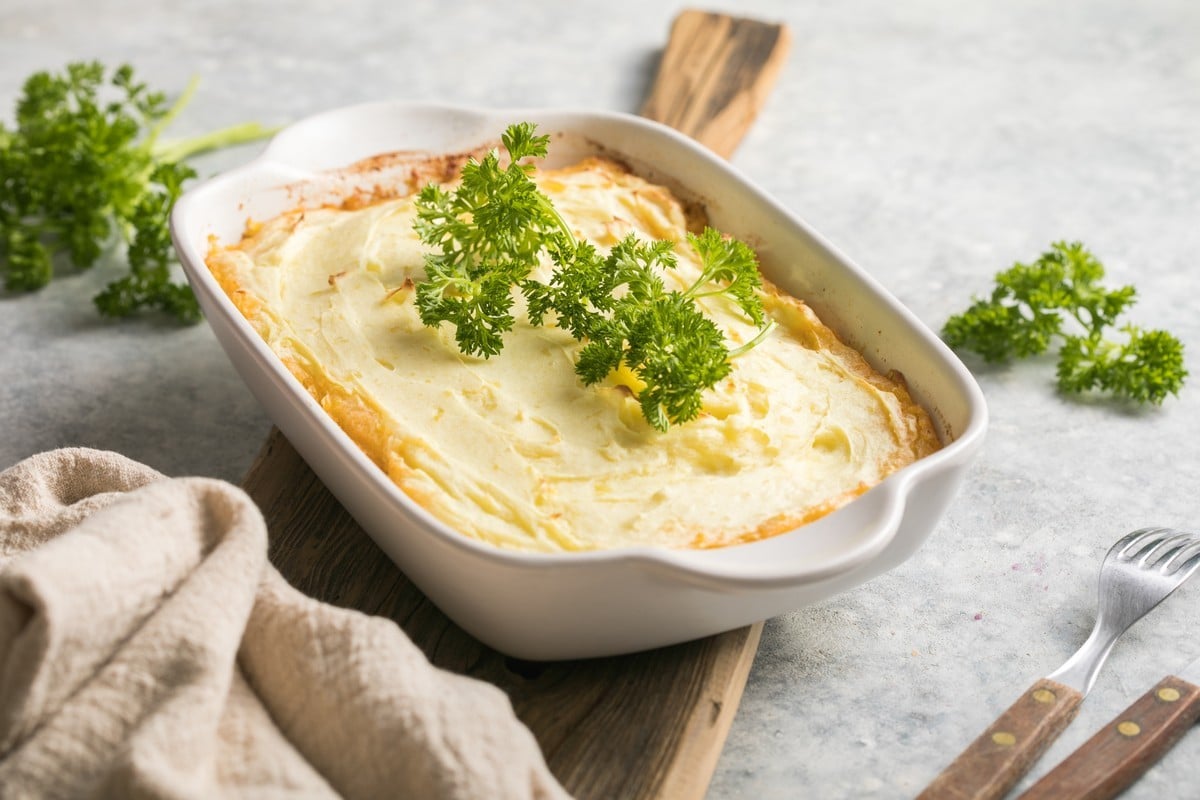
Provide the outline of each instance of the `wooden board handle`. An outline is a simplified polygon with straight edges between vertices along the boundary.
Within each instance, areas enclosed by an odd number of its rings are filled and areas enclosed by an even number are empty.
[[[1170,675],[1143,695],[1021,796],[1022,800],[1052,800],[1069,797],[1079,800],[1102,800],[1117,796],[1141,776],[1177,742],[1200,717],[1200,687]]]
[[[994,800],[1004,796],[1019,780],[1076,715],[1083,696],[1075,689],[1044,678],[1036,682],[950,764],[919,796],[918,800]]]
[[[780,71],[790,43],[790,31],[783,25],[695,10],[685,10],[675,18],[657,77],[641,110],[641,115],[670,126],[690,136],[726,159],[732,154],[755,119]]]

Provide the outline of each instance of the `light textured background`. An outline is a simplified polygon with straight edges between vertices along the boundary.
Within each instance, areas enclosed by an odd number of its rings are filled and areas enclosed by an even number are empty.
[[[1031,260],[1054,239],[1081,239],[1106,263],[1112,284],[1135,282],[1141,296],[1130,317],[1180,334],[1200,383],[1200,7],[1189,0],[1060,0],[788,2],[725,3],[726,10],[790,23],[796,40],[776,90],[733,163],[869,270],[934,329],[1015,260]],[[712,798],[901,797],[913,795],[1034,678],[1055,668],[1083,641],[1094,615],[1095,571],[1108,545],[1125,531],[1151,523],[1200,527],[1200,387],[1149,411],[1054,396],[1051,359],[997,370],[969,360],[988,398],[992,422],[985,450],[952,509],[926,546],[904,566],[832,601],[771,620],[711,789]],[[183,3],[52,0],[5,0],[0,6],[0,112],[6,120],[26,74],[84,57],[131,61],[154,86],[173,93],[199,73],[202,89],[171,131],[184,135],[251,118],[275,125],[349,102],[394,98],[492,105],[567,106],[637,111],[679,3],[646,1],[462,3],[298,0],[275,4],[228,0]],[[239,479],[270,426],[203,325],[183,330],[151,319],[113,325],[95,316],[89,298],[117,272],[106,263],[31,296],[0,296],[0,468],[38,451],[70,444],[114,449],[170,473]],[[1164,674],[1200,655],[1199,589],[1187,587],[1119,643],[1078,720],[1033,773],[1042,773]],[[1200,735],[1191,734],[1127,796],[1134,800],[1195,797]],[[253,146],[200,159],[202,175],[237,165],[258,151]]]

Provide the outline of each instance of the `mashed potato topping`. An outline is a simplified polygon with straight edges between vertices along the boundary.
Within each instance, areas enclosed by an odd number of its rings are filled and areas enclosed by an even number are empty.
[[[362,204],[294,211],[248,229],[240,244],[211,251],[208,266],[244,315],[325,410],[412,499],[462,534],[511,549],[572,552],[621,546],[714,547],[775,535],[826,514],[940,445],[927,415],[895,378],[880,375],[822,324],[803,302],[767,288],[763,304],[779,326],[757,346],[733,360],[732,374],[707,394],[701,418],[659,434],[641,417],[634,375],[615,373],[601,386],[585,387],[572,370],[579,343],[553,324],[533,328],[519,311],[502,353],[487,360],[460,354],[449,328],[424,327],[414,305],[414,281],[422,280],[424,246],[413,231],[414,199],[409,196]],[[540,171],[536,180],[577,234],[606,249],[629,233],[678,242],[679,269],[664,276],[670,287],[686,288],[700,269],[684,238],[689,219],[671,193],[603,160],[590,159],[568,169]],[[757,332],[733,304],[717,295],[699,301],[735,347]]]

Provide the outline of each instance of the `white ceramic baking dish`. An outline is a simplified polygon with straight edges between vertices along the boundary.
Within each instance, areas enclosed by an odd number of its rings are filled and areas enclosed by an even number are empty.
[[[468,632],[502,652],[527,659],[560,659],[632,652],[713,634],[794,610],[859,584],[903,562],[926,539],[947,507],[984,436],[987,409],[977,383],[947,347],[868,275],[725,162],[672,129],[629,115],[589,111],[493,110],[386,102],[338,109],[306,119],[280,132],[257,160],[194,187],[177,202],[170,224],[176,248],[209,323],[239,373],[287,438],[366,531],[427,596]],[[294,379],[226,297],[203,263],[212,237],[223,244],[238,241],[248,218],[263,220],[299,204],[321,203],[404,175],[403,159],[388,169],[340,169],[377,154],[396,151],[457,154],[494,141],[509,123],[528,119],[553,136],[548,165],[566,164],[595,151],[616,156],[647,178],[663,182],[704,205],[712,225],[755,245],[766,277],[809,303],[821,318],[881,370],[898,370],[937,423],[945,448],[894,475],[838,511],[798,529],[758,542],[713,550],[670,550],[639,547],[577,554],[530,554],[503,550],[457,534],[409,499],[363,454]]]

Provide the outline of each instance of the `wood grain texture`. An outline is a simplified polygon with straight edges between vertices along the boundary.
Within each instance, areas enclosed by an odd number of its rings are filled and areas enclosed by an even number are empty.
[[[1044,678],[1037,681],[976,739],[920,794],[918,800],[995,800],[1006,795],[1077,714],[1083,695],[1075,689]]]
[[[1117,796],[1138,779],[1172,747],[1200,718],[1200,687],[1172,675],[1164,679],[1127,708],[1021,796],[1022,800],[1057,800],[1062,797],[1083,800],[1106,800]]]
[[[689,135],[723,157],[731,155],[759,113],[780,71],[790,44],[790,31],[783,25],[687,9],[676,17],[657,77],[640,113]]]
[[[270,560],[296,588],[319,600],[395,620],[436,665],[494,683],[508,694],[517,714],[535,734],[552,772],[576,798],[701,798],[705,793],[756,651],[761,629],[760,624],[697,641],[628,656],[549,663],[518,661],[490,649],[460,629],[420,593],[349,516],[277,429],[273,431],[242,483],[268,520]]]

